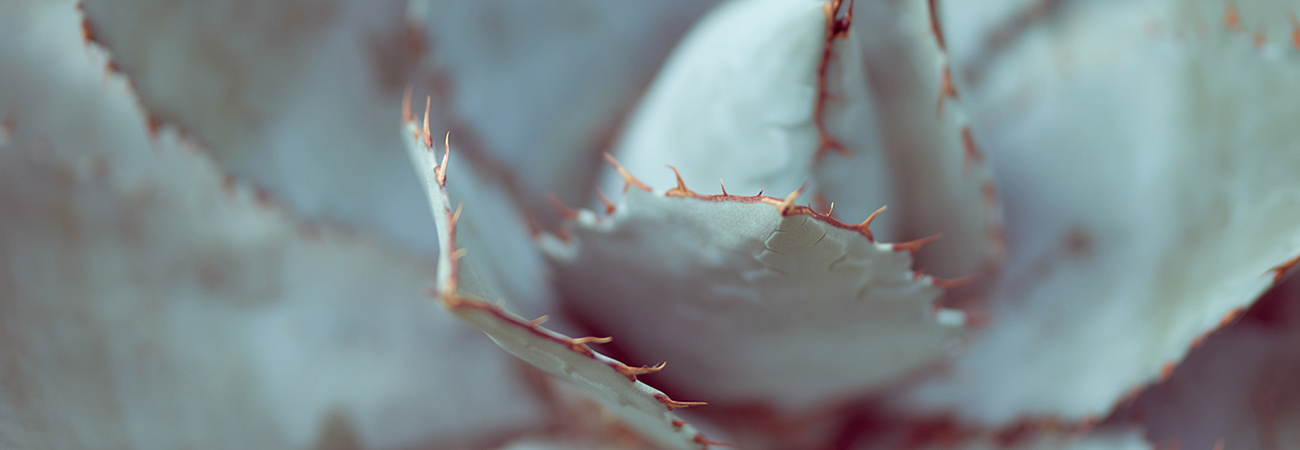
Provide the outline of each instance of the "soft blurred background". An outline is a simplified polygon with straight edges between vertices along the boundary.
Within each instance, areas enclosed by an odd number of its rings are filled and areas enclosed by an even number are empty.
[[[429,97],[431,129],[447,131],[465,159],[513,192],[517,202],[544,226],[559,220],[544,195],[578,206],[595,205],[590,193],[628,115],[679,38],[718,1],[708,0],[599,1],[376,0],[96,0],[3,0],[0,14],[0,449],[463,449],[541,446],[556,436],[595,435],[600,446],[638,445],[607,418],[575,412],[587,408],[429,301],[437,243],[428,206],[401,141],[402,99],[408,86],[417,100]],[[1238,98],[1190,83],[1168,87],[1190,64],[1221,64],[1195,55],[1153,69],[1149,61],[1201,34],[1230,33],[1255,43],[1287,70],[1296,64],[1296,25],[1286,2],[994,0],[942,3],[946,40],[972,126],[989,154],[1010,216],[1098,216],[1103,252],[1108,225],[1205,217],[1127,216],[1184,190],[1198,179],[1180,176],[1135,180],[1107,171],[1165,162],[1132,149],[1179,150],[1184,143],[1239,138],[1233,133],[1195,134],[1222,119],[1175,120],[1193,91]],[[1239,320],[1197,344],[1186,362],[1097,421],[1189,449],[1283,449],[1300,447],[1300,365],[1296,280],[1275,288]],[[917,395],[943,409],[944,397],[977,404],[1002,393],[975,378]],[[1100,260],[1105,272],[1215,256],[1216,248]],[[1291,79],[1207,79],[1209,85],[1272,87],[1241,97],[1293,99]],[[1009,396],[1087,389],[1034,372],[1031,383],[1002,383]],[[1070,185],[1048,203],[1026,192],[1048,179],[1093,180],[1111,197],[1086,197],[1093,185]],[[1124,348],[1126,328],[1148,322],[1132,321],[1079,334],[1076,347],[1090,347],[1098,336]],[[1009,232],[1030,248],[1053,245],[1058,236],[1009,219]],[[1246,111],[1294,124],[1295,108],[1233,103],[1223,111]],[[943,426],[875,419],[870,432],[892,425],[909,433],[942,433]],[[1293,133],[1248,142],[1294,150]],[[1121,244],[1161,234],[1154,224],[1148,234],[1117,235]],[[834,446],[872,448],[870,442],[844,437]],[[1068,283],[1051,288],[1073,293],[1091,287]],[[1033,264],[1014,265],[1011,274],[1032,273]],[[1023,323],[1041,318],[1035,309],[1017,318]],[[1053,320],[1081,317],[1068,308]],[[1050,221],[1041,229],[1070,228]]]

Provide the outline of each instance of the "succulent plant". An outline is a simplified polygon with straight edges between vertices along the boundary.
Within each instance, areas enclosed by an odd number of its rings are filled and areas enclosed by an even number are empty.
[[[1300,26],[1286,2],[1199,0],[1098,1],[774,0],[516,3],[472,1],[222,1],[139,0],[128,2],[10,2],[0,10],[0,448],[738,448],[1279,449],[1300,446],[1300,396],[1294,387],[1300,289],[1287,275],[1300,256],[1300,108],[1290,97],[1300,85]]]

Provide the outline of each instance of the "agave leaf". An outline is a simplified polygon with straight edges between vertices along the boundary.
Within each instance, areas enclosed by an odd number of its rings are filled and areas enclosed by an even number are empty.
[[[0,162],[0,374],[0,448],[298,448],[349,443],[369,447],[405,447],[431,441],[456,445],[482,445],[546,425],[540,401],[510,369],[512,361],[418,295],[433,264],[357,234],[293,220],[253,190],[232,181],[173,129],[164,126],[151,138],[147,121],[122,77],[104,72],[104,55],[82,43],[75,7],[62,2],[8,4],[0,18],[0,116],[4,116]]]
[[[607,151],[625,116],[681,34],[718,0],[660,0],[617,3],[595,0],[560,0],[541,3],[468,0],[414,2],[413,10],[429,40],[427,57],[416,88],[432,88],[434,97],[433,130],[451,130],[462,155],[491,158],[511,172],[514,183],[529,194],[527,206],[537,216],[552,213],[535,193],[548,192],[569,203],[585,200],[599,172],[601,152]]]
[[[149,112],[150,128],[174,123],[202,143],[226,172],[264,188],[304,218],[333,220],[378,233],[409,248],[432,255],[436,249],[427,216],[421,212],[422,194],[408,166],[400,139],[391,132],[392,123],[399,120],[401,93],[422,56],[419,32],[404,21],[405,1],[393,0],[375,2],[222,0],[218,1],[157,0],[93,1],[82,2],[87,38],[111,51],[111,66],[127,74]]]
[[[1269,292],[1237,321],[1211,335],[1191,351],[1186,361],[1167,374],[1168,378],[1147,390],[1115,414],[1118,420],[1144,423],[1150,440],[1164,446],[1176,445],[1180,448],[1247,448],[1275,450],[1300,447],[1300,393],[1294,382],[1300,374],[1300,278],[1292,278]]]
[[[547,286],[548,271],[530,238],[532,226],[524,215],[522,208],[502,183],[490,176],[484,175],[471,164],[463,164],[458,177],[448,177],[445,170],[452,156],[449,133],[443,136],[443,143],[448,145],[440,158],[433,151],[435,141],[429,130],[428,107],[431,100],[426,98],[426,111],[419,125],[410,111],[409,98],[404,106],[409,127],[404,127],[410,159],[425,187],[436,227],[439,248],[447,250],[441,252],[437,276],[438,289],[453,293],[460,292],[486,299],[509,301],[515,313],[538,315],[548,312],[554,304],[553,294]],[[454,264],[447,260],[451,251],[459,251]],[[456,209],[450,209],[452,191],[456,196]],[[472,206],[467,211],[461,208],[466,203]],[[462,259],[470,250],[475,254]]]
[[[697,406],[704,403],[675,401],[663,393],[637,380],[637,375],[654,372],[663,367],[631,367],[591,350],[586,344],[608,342],[609,338],[571,338],[541,326],[544,319],[526,319],[484,299],[506,299],[502,295],[513,292],[501,279],[522,275],[502,267],[514,263],[481,256],[476,264],[462,264],[462,260],[474,260],[461,250],[461,229],[500,230],[513,224],[524,226],[518,216],[486,215],[476,220],[464,215],[460,206],[453,209],[448,195],[449,185],[463,174],[474,176],[473,169],[449,174],[450,148],[440,159],[435,156],[432,138],[426,126],[422,128],[410,119],[404,128],[412,160],[425,182],[437,229],[441,251],[435,295],[447,309],[464,321],[480,329],[503,349],[551,375],[574,385],[593,400],[617,415],[631,428],[650,441],[666,448],[701,449],[713,444],[694,428],[671,413],[674,408]],[[490,184],[482,183],[474,187],[484,190],[469,193],[478,196],[489,215],[495,205],[509,205],[506,198],[484,196],[493,192]],[[546,291],[546,283],[525,286]],[[480,236],[475,241],[491,245],[487,236]],[[520,293],[531,298],[550,293],[533,293]],[[470,210],[480,203],[469,203]],[[521,231],[516,237],[527,237]]]
[[[789,192],[807,183],[810,197],[847,217],[864,217],[886,203],[894,212],[875,223],[874,232],[886,240],[910,240],[941,233],[946,237],[925,255],[925,268],[948,277],[975,275],[995,256],[997,206],[971,135],[963,131],[964,118],[945,78],[944,56],[931,33],[925,2],[864,3],[855,15],[851,3],[778,0],[740,0],[727,3],[704,19],[676,50],[641,103],[615,153],[629,170],[657,185],[671,185],[672,177],[658,168],[667,163],[682,169],[683,180],[690,186],[708,186],[722,178],[732,192]],[[618,176],[607,176],[601,184],[607,192],[622,184]]]
[[[965,320],[961,312],[937,308],[934,302],[942,292],[932,277],[911,271],[911,252],[918,244],[878,244],[869,237],[871,219],[852,226],[793,203],[796,193],[785,199],[728,195],[700,196],[681,186],[665,193],[632,188],[608,216],[584,211],[560,236],[545,235],[541,244],[554,264],[556,281],[568,310],[599,330],[618,333],[620,350],[639,358],[670,361],[674,369],[657,376],[676,389],[723,403],[772,405],[783,412],[798,413],[867,392],[948,359]]]
[[[1300,62],[1289,43],[1269,41],[1258,47],[1250,36],[1229,31],[1177,4],[1143,3],[1143,14],[1134,14],[1129,3],[1074,4],[1056,14],[1060,26],[1034,31],[987,69],[985,85],[970,91],[965,103],[988,140],[989,158],[1004,198],[1010,256],[1006,272],[994,294],[994,322],[945,378],[920,389],[911,401],[932,412],[953,412],[964,419],[986,424],[1005,424],[1027,416],[1044,415],[1076,420],[1105,413],[1123,395],[1155,378],[1183,357],[1192,341],[1222,323],[1222,318],[1254,301],[1273,282],[1272,269],[1300,252],[1300,138],[1292,122],[1300,111],[1288,95],[1300,81]]]

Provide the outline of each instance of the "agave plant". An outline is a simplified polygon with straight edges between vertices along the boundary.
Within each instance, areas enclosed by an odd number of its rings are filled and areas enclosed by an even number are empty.
[[[1300,446],[1297,285],[1285,277],[1300,256],[1300,108],[1289,98],[1300,84],[1300,27],[1286,3],[1185,0],[1107,1],[764,0],[548,3],[138,0],[129,2],[11,2],[0,12],[0,446],[7,448],[740,448],[1280,449]]]

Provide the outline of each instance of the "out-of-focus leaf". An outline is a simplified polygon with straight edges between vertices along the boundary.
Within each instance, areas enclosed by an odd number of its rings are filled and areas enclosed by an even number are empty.
[[[454,445],[482,445],[548,424],[539,401],[515,371],[510,359],[420,295],[432,285],[433,265],[365,236],[294,220],[242,184],[230,180],[196,148],[165,126],[151,139],[146,120],[121,77],[103,72],[103,55],[81,42],[76,11],[69,3],[8,5],[0,19],[0,80],[0,106],[5,138],[0,145],[0,446],[7,448],[269,448],[304,448],[335,445],[394,448],[436,442]]]
[[[1077,2],[1054,14],[1051,27],[1036,28],[987,69],[985,85],[970,90],[964,101],[983,137],[1005,207],[1010,259],[993,297],[992,324],[948,374],[918,389],[909,402],[931,412],[948,412],[980,424],[1004,424],[1028,416],[1054,416],[1074,421],[1105,413],[1122,395],[1155,379],[1169,364],[1179,362],[1195,338],[1217,326],[1225,315],[1250,303],[1273,282],[1270,269],[1300,252],[1300,129],[1292,125],[1300,107],[1283,94],[1300,83],[1300,55],[1286,42],[1268,42],[1259,48],[1249,35],[1225,31],[1212,20],[1176,4],[1149,1],[1136,8],[1129,2]]]

